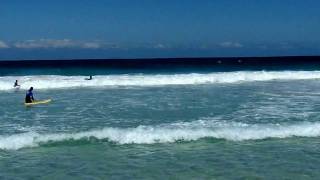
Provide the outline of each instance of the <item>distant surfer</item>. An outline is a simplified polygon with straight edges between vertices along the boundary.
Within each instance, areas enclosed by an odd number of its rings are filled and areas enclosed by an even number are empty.
[[[18,84],[18,80],[16,80],[14,84],[14,88],[19,88],[21,86]]]
[[[29,87],[31,88],[27,91],[25,99],[25,103],[30,103],[34,102],[33,92],[31,91],[33,91],[33,87]]]
[[[91,74],[88,79],[87,77],[85,80],[92,80],[93,79]]]

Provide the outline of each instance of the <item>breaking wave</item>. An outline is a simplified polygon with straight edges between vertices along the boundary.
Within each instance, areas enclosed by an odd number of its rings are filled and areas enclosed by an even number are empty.
[[[173,143],[179,141],[193,141],[205,138],[211,138],[228,140],[233,141],[256,140],[271,138],[309,137],[316,137],[320,136],[320,123],[307,123],[307,122],[290,125],[268,124],[254,124],[235,123],[219,122],[196,121],[189,123],[180,123],[155,126],[141,126],[134,128],[117,128],[107,127],[99,130],[95,130],[73,133],[63,133],[43,134],[35,132],[28,132],[19,134],[4,136],[0,136],[0,149],[7,150],[15,150],[30,147],[34,147],[53,142],[62,142],[72,140],[87,140],[90,138],[95,138],[101,140],[107,140],[121,145],[124,144],[143,144],[166,143]]]
[[[86,76],[71,76],[49,75],[27,76],[4,76],[0,77],[0,90],[9,90],[13,88],[13,82],[17,79],[21,85],[21,89],[27,89],[32,86],[38,89],[52,89],[67,88],[96,87],[119,86],[156,86],[179,85],[213,84],[216,83],[234,83],[245,82],[260,81],[283,80],[291,80],[314,79],[320,79],[320,71],[238,71],[236,72],[220,72],[200,74],[201,73],[179,74],[160,74],[156,75],[144,74],[137,74],[131,75],[127,74],[119,75],[104,75],[94,76],[94,79],[89,81],[85,80]]]

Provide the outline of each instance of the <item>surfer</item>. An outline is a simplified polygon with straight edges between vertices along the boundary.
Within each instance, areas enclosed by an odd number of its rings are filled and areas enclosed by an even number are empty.
[[[33,87],[29,87],[31,88],[27,91],[25,99],[25,103],[32,103],[34,100],[33,94],[32,90],[33,92]]]
[[[88,79],[87,77],[85,80],[92,80],[93,79],[91,74]]]
[[[18,80],[16,80],[14,84],[14,87],[20,87],[19,83],[18,85]]]

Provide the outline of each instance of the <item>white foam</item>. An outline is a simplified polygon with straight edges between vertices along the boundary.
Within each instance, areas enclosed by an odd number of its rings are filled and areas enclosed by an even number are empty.
[[[183,74],[170,74],[172,75],[164,74],[153,75],[147,74],[140,74],[130,75],[126,74],[122,75],[106,75],[94,76],[93,80],[87,81],[85,76],[71,76],[49,75],[27,76],[4,76],[0,77],[0,90],[9,90],[13,88],[13,82],[17,79],[21,85],[21,89],[27,89],[32,86],[38,89],[74,88],[83,87],[94,87],[117,86],[156,86],[179,85],[207,84],[222,83],[233,83],[246,82],[259,81],[282,80],[291,80],[314,79],[320,79],[320,71],[239,71],[235,72],[220,72],[201,74],[197,73]]]
[[[310,137],[316,137],[320,136],[320,123],[301,123],[290,125],[285,125],[269,124],[265,125],[259,124],[253,125],[240,123],[236,123],[201,121],[196,121],[189,123],[180,123],[156,126],[141,126],[134,128],[117,128],[107,127],[103,129],[74,133],[41,134],[34,132],[25,133],[6,136],[0,136],[0,149],[13,150],[29,147],[34,147],[51,142],[60,142],[70,140],[75,140],[86,139],[92,137],[99,139],[105,139],[120,144],[142,144],[165,143],[172,143],[178,141],[192,141],[204,138],[214,138],[234,141],[255,140],[270,138]]]

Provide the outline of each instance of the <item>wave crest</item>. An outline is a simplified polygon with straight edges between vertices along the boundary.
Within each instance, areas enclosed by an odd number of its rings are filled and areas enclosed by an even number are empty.
[[[201,121],[195,121],[197,122],[175,124],[156,126],[141,126],[134,128],[117,128],[107,127],[103,129],[74,133],[41,134],[34,132],[30,132],[7,136],[0,136],[0,149],[11,150],[15,150],[28,147],[34,147],[51,142],[61,142],[71,140],[75,140],[88,139],[92,137],[102,140],[103,139],[120,144],[142,144],[165,143],[173,143],[177,141],[194,141],[203,138],[211,138],[228,140],[233,141],[256,140],[271,138],[307,137],[316,137],[320,136],[320,123],[303,123],[291,125],[278,125],[274,124],[266,125],[254,125],[239,123],[233,123],[229,124],[223,123],[217,126],[214,124],[220,124],[216,122],[212,123],[204,123]]]
[[[16,79],[20,81],[22,89],[27,89],[32,86],[38,89],[48,89],[67,88],[90,87],[122,86],[155,86],[178,85],[210,84],[219,83],[233,83],[246,82],[259,81],[282,80],[291,80],[314,79],[320,79],[320,71],[238,71],[236,72],[220,72],[201,74],[197,73],[183,74],[163,74],[153,75],[143,74],[127,75],[129,74],[121,75],[105,75],[95,76],[93,80],[88,81],[84,80],[86,76],[67,76],[51,75],[29,76],[6,76],[0,77],[0,90],[9,90],[13,88],[13,84]]]

